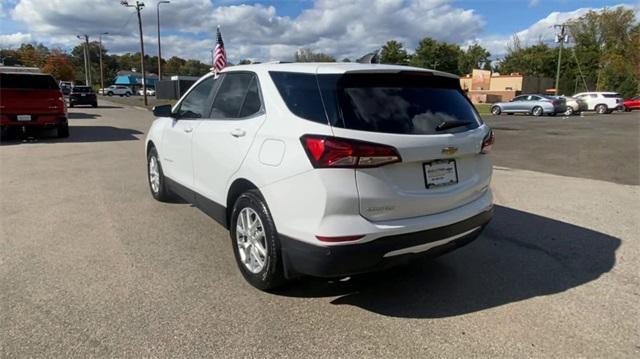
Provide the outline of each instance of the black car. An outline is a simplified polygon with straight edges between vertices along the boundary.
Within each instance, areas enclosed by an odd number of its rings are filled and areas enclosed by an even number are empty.
[[[87,86],[74,86],[71,90],[69,97],[69,104],[71,108],[77,105],[90,105],[93,107],[98,107],[96,94],[91,87]]]

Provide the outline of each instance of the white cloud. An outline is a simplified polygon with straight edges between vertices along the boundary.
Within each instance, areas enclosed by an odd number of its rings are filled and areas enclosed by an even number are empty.
[[[17,32],[18,33],[6,34],[0,34],[0,48],[14,48],[19,47],[23,43],[28,43],[32,41],[31,35],[27,33]]]
[[[245,57],[259,60],[290,59],[298,48],[307,47],[339,57],[358,57],[377,48],[390,39],[400,40],[409,48],[414,48],[422,37],[428,36],[447,41],[461,43],[474,37],[484,28],[483,19],[473,11],[456,7],[454,0],[316,0],[312,7],[293,18],[279,15],[273,6],[239,4],[235,1],[215,2],[224,6],[213,6],[209,0],[174,0],[169,4],[161,6],[163,53],[167,56],[176,55],[208,60],[208,48],[213,46],[215,26],[220,23],[228,54],[233,62]],[[138,51],[134,40],[137,33],[135,17],[127,23],[134,10],[119,5],[117,1],[91,0],[21,0],[11,12],[12,20],[23,22],[35,39],[69,46],[79,43],[74,34],[96,34],[106,31],[116,35],[105,39],[106,46],[112,51]],[[150,54],[155,51],[156,1],[146,1],[147,6],[143,11],[144,33],[152,37],[147,44]]]
[[[498,36],[497,35],[480,37],[474,40],[490,51],[495,56],[502,57],[507,51],[507,46],[512,39],[514,35],[518,37],[522,46],[528,46],[541,42],[549,44],[553,43],[556,33],[554,27],[555,24],[562,24],[572,19],[576,19],[584,15],[590,11],[601,11],[603,8],[581,8],[568,12],[552,12],[546,17],[536,22],[527,28],[514,34]],[[637,18],[640,14],[640,6],[635,7],[625,4],[620,4],[609,8],[620,6],[634,10]]]

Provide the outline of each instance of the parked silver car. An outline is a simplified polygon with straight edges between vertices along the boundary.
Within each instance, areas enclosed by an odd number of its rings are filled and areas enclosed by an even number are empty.
[[[524,113],[539,116],[546,114],[552,116],[566,111],[566,103],[564,99],[550,96],[530,94],[531,95],[520,95],[507,102],[494,103],[491,108],[491,113],[494,115],[499,115],[503,113],[511,114],[516,113]]]

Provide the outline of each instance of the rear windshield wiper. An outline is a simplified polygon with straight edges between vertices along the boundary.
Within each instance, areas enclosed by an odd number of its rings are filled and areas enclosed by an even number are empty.
[[[442,131],[453,128],[459,127],[466,126],[470,124],[470,122],[466,121],[455,120],[453,121],[445,121],[436,126],[435,130],[438,131]]]

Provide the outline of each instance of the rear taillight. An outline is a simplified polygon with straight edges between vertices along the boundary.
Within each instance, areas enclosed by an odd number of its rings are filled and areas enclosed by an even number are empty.
[[[490,152],[495,141],[495,137],[493,131],[490,129],[486,136],[484,138],[481,147],[481,153],[486,154]]]
[[[397,162],[401,162],[401,158],[396,149],[390,146],[348,139],[317,135],[303,135],[301,139],[302,144],[312,164],[316,168],[364,168],[377,167]]]

